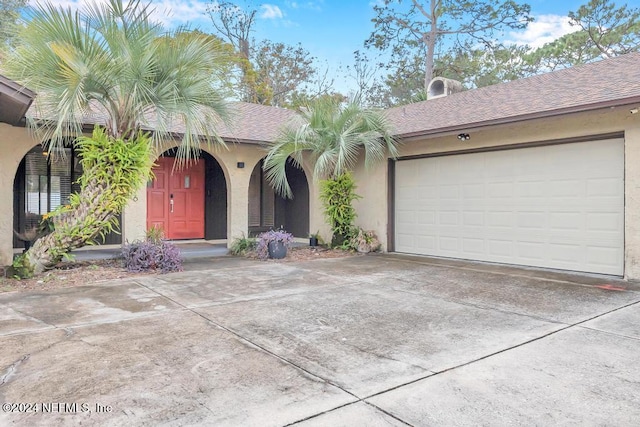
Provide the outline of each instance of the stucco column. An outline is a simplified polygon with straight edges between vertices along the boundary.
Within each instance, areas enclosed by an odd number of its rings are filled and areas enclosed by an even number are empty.
[[[3,185],[0,185],[0,200],[5,201],[0,204],[0,267],[12,264],[13,252],[13,203],[8,201],[13,201],[13,184],[16,167],[13,162],[6,159],[2,159],[2,168],[0,168],[0,181]],[[3,141],[0,141],[0,149],[3,153],[7,153],[7,148],[3,146]]]
[[[625,278],[630,279],[640,279],[640,117],[630,116],[627,121],[633,120],[625,130]]]
[[[0,266],[12,264],[13,258],[13,237],[14,201],[13,186],[16,173],[21,160],[28,151],[38,143],[32,136],[26,128],[18,127],[14,127],[4,123],[0,123],[0,152],[3,153],[0,157]]]
[[[229,179],[227,193],[228,201],[228,221],[227,246],[229,247],[235,238],[248,235],[248,192],[250,179],[252,168],[237,169],[229,168]]]
[[[306,175],[309,189],[309,232],[314,233],[318,232],[324,241],[330,243],[332,235],[330,226],[327,223],[324,216],[322,203],[320,199],[320,188],[319,181],[315,180],[313,176],[313,165],[305,155],[305,161],[303,167],[303,169]]]
[[[121,229],[123,243],[144,239],[146,233],[147,199],[146,186],[142,186],[134,197],[128,203],[123,211]]]
[[[227,186],[228,221],[227,228],[227,245],[230,246],[234,239],[243,236],[248,236],[248,207],[249,187],[251,175],[255,166],[266,153],[261,150],[257,150],[255,146],[241,145],[237,144],[229,147],[229,149],[220,151],[217,158],[226,172]],[[239,167],[240,162],[244,167]]]

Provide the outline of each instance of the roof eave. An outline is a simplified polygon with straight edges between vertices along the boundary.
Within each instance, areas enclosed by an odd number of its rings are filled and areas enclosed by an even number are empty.
[[[554,117],[577,113],[588,112],[602,109],[631,106],[640,104],[640,95],[631,97],[569,107],[565,108],[512,116],[477,122],[473,122],[452,126],[420,131],[409,132],[402,134],[395,134],[396,137],[403,140],[410,140],[423,137],[443,135],[463,131],[476,130],[488,127],[538,119]]]
[[[26,113],[30,107],[36,95],[33,91],[9,79],[4,76],[0,75],[0,121],[8,123],[15,126],[23,124]]]

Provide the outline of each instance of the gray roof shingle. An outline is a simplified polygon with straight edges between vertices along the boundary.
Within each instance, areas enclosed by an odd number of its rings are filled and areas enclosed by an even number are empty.
[[[444,97],[398,107],[387,110],[388,117],[394,128],[394,133],[401,137],[411,137],[456,131],[504,123],[614,106],[630,105],[640,103],[640,53],[632,53],[614,58],[500,84],[462,92]]]
[[[242,102],[232,103],[230,110],[232,121],[230,125],[223,125],[218,128],[219,134],[225,139],[230,141],[235,140],[239,142],[273,142],[277,137],[281,128],[292,120],[297,115],[295,111],[282,108]]]

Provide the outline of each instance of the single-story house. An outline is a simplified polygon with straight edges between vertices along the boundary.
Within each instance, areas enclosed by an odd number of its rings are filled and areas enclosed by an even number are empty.
[[[399,157],[368,171],[361,164],[354,173],[362,199],[356,202],[358,226],[376,231],[386,251],[475,260],[640,278],[640,55],[635,53],[489,87],[459,92],[456,85],[445,79],[435,79],[429,87],[429,100],[390,109],[386,112],[401,143]],[[265,147],[294,113],[283,109],[239,103],[236,127],[222,131],[230,149],[205,150],[199,166],[171,175],[166,159],[159,161],[155,181],[141,191],[122,214],[122,238],[130,240],[141,237],[148,226],[160,223],[174,239],[200,238],[230,242],[234,237],[281,224],[300,237],[317,230],[329,237],[309,165],[290,171],[296,197],[289,202],[274,195],[259,170]],[[22,225],[20,215],[37,214],[58,204],[63,182],[67,189],[74,174],[73,159],[63,174],[54,165],[36,166],[43,153],[32,150],[40,143],[14,123],[0,123],[0,150],[6,154],[0,161],[0,199],[15,201],[0,207],[0,264],[9,263],[14,250],[11,228]],[[180,213],[181,219],[169,224],[166,213]]]

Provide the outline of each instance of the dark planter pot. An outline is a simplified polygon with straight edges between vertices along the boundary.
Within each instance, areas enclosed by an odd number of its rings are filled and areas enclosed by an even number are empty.
[[[315,237],[310,237],[310,246],[312,247],[316,247],[318,244],[318,239]]]
[[[269,258],[274,259],[281,259],[287,256],[287,246],[283,242],[277,241],[272,241],[268,243],[268,250]]]

